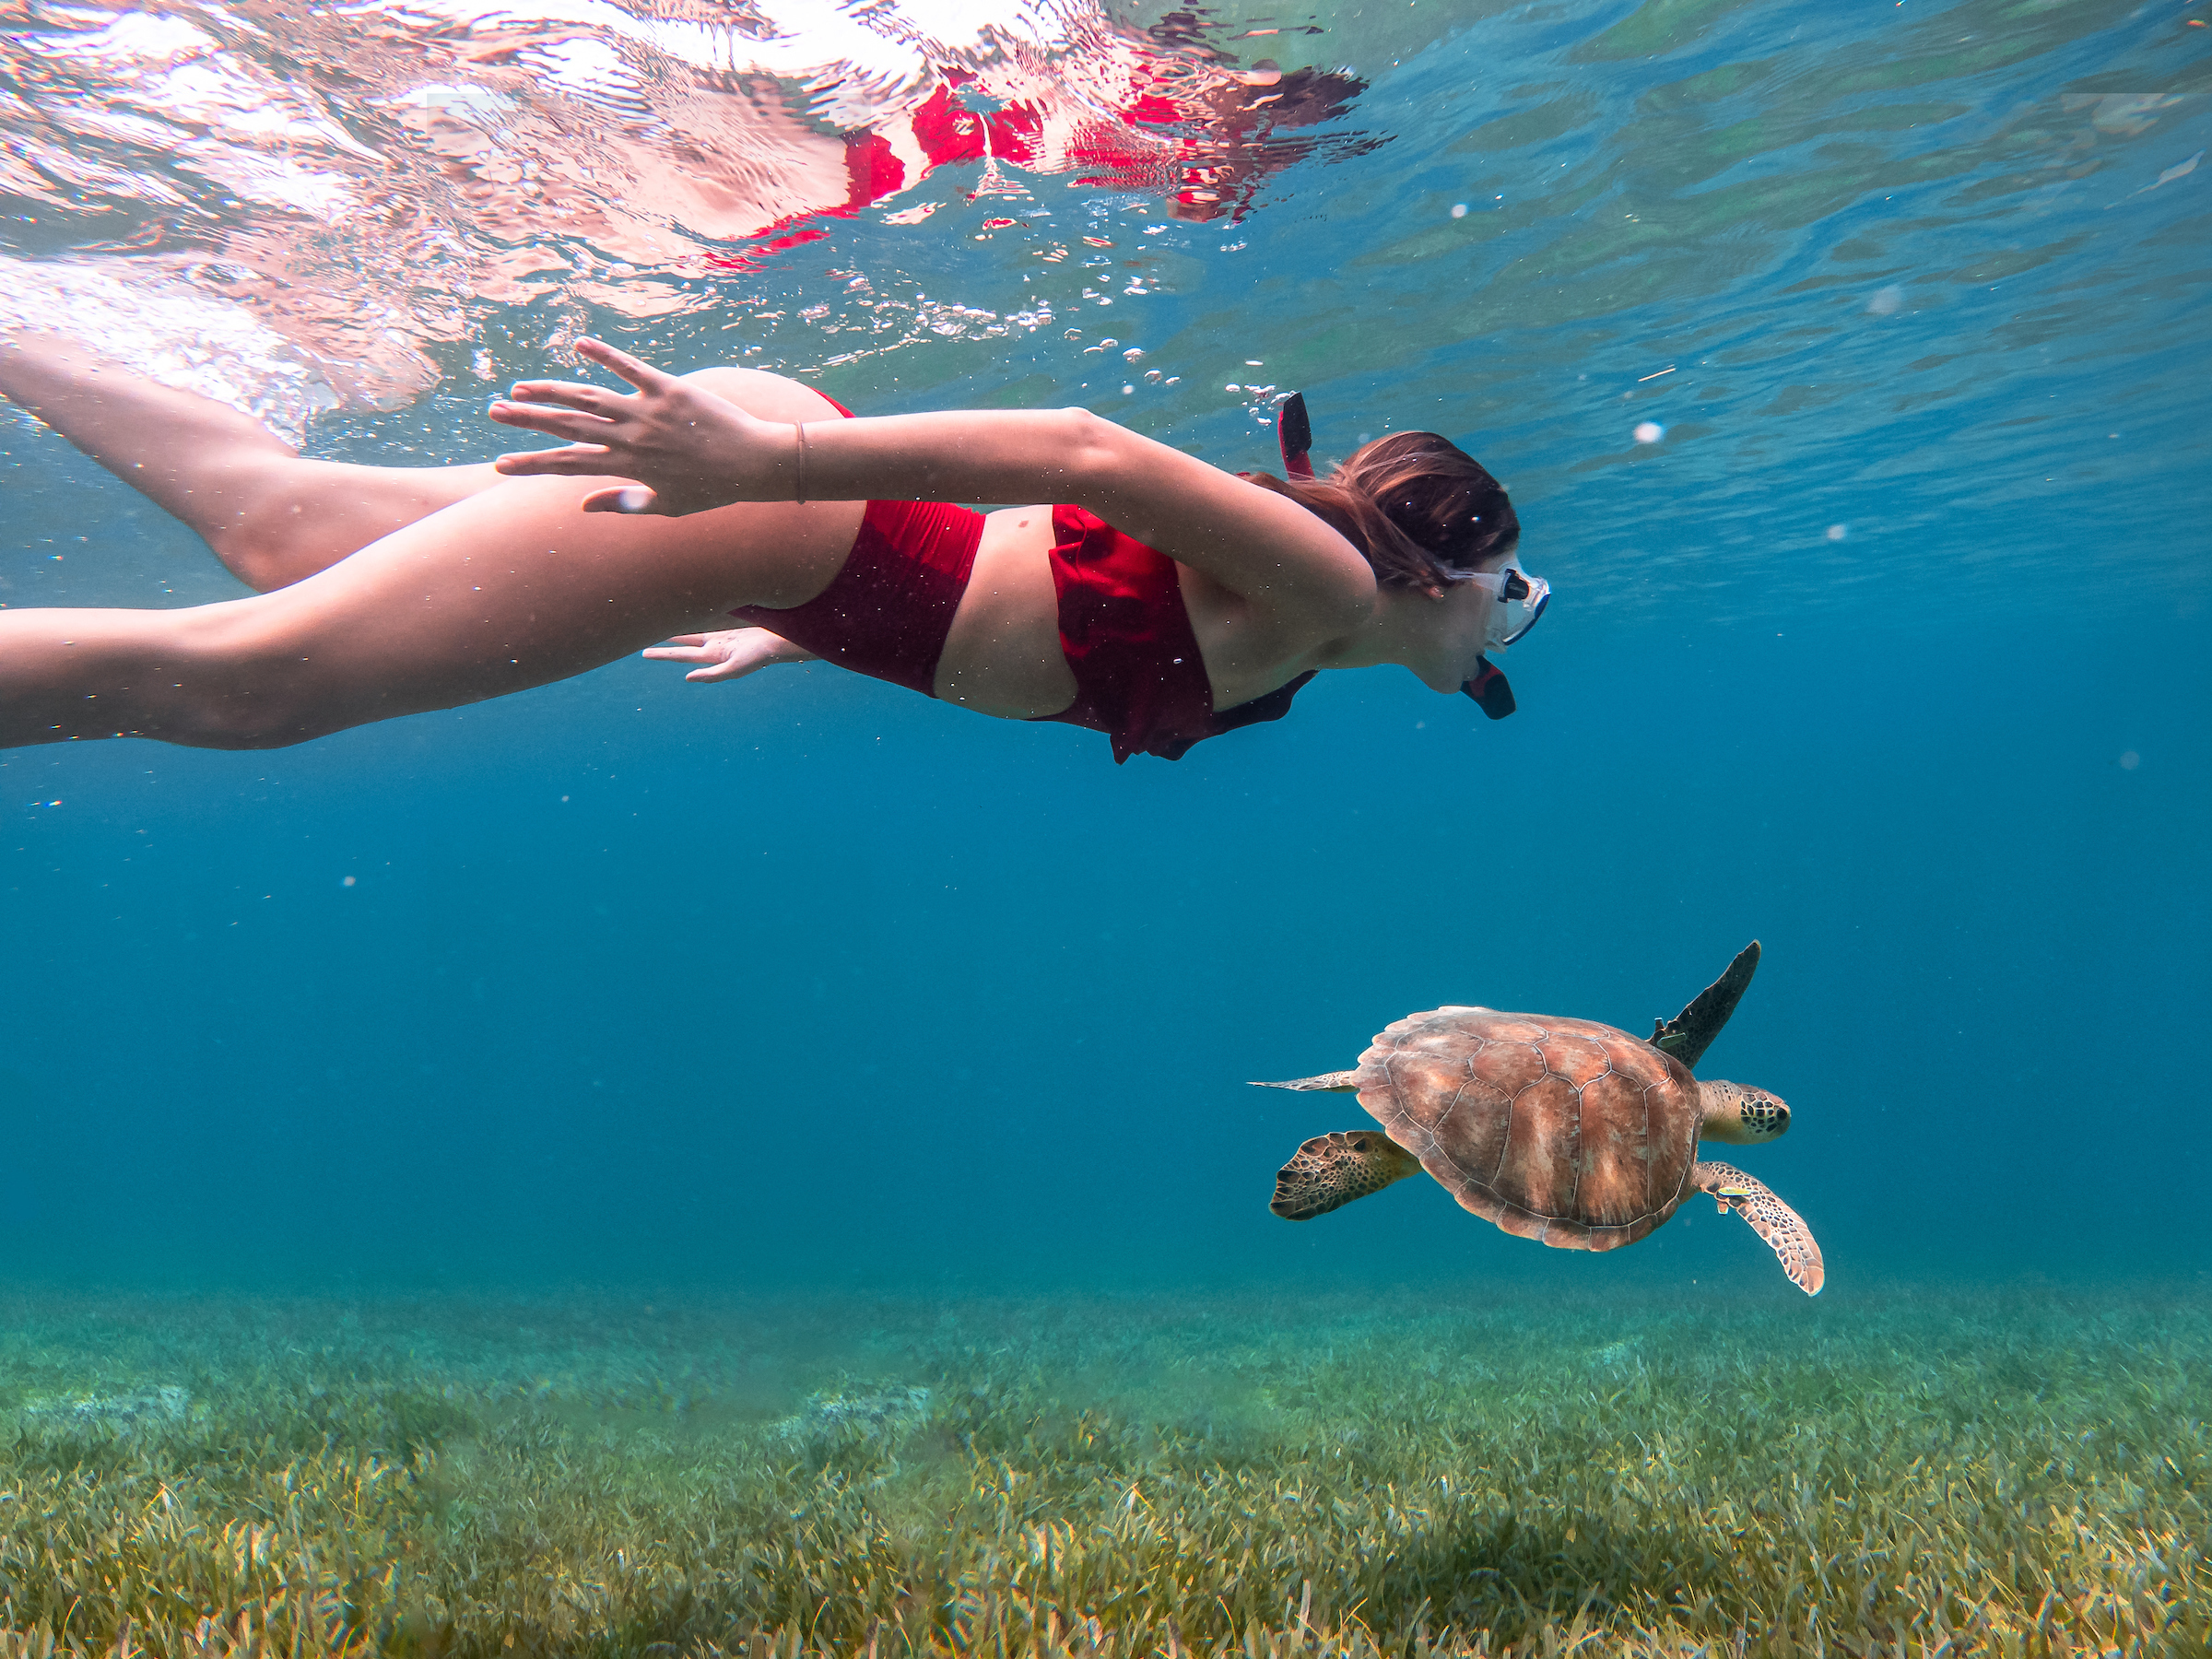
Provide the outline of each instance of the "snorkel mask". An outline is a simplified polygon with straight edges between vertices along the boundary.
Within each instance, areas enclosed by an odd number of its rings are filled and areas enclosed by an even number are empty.
[[[1536,624],[1550,598],[1549,585],[1544,579],[1528,575],[1511,557],[1498,572],[1454,572],[1462,579],[1485,589],[1492,595],[1493,605],[1486,631],[1485,649],[1502,649],[1518,641]]]
[[[1540,618],[1551,596],[1547,582],[1527,573],[1511,558],[1498,572],[1453,572],[1455,578],[1484,587],[1493,601],[1485,638],[1485,649],[1505,649],[1524,637]],[[1302,394],[1292,394],[1278,409],[1277,438],[1286,474],[1293,478],[1312,480],[1311,423]],[[1460,688],[1493,721],[1514,713],[1517,705],[1505,675],[1483,657],[1477,657],[1477,672]]]

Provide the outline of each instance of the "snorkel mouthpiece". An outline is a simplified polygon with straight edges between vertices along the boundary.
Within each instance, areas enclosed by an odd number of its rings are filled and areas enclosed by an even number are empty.
[[[1509,682],[1501,671],[1484,657],[1477,657],[1478,670],[1475,677],[1463,683],[1461,691],[1479,705],[1490,720],[1502,719],[1515,712],[1516,705]]]
[[[1302,394],[1293,393],[1278,409],[1277,430],[1278,443],[1287,475],[1291,478],[1311,479],[1315,476],[1309,457],[1312,441],[1310,421]]]

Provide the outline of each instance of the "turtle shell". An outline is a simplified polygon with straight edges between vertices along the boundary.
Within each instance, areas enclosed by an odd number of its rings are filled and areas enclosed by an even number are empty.
[[[1696,1157],[1701,1112],[1697,1082],[1680,1061],[1624,1031],[1591,1021],[1450,1006],[1394,1022],[1362,1055],[1353,1079],[1361,1105],[1465,1206],[1506,1231],[1558,1247],[1603,1251],[1635,1242],[1668,1218],[1682,1200]]]

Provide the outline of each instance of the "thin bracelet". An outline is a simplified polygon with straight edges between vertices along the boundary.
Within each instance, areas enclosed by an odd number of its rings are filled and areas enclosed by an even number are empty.
[[[806,431],[806,422],[795,423],[798,452],[794,504],[806,504],[806,489],[808,452],[808,442]]]

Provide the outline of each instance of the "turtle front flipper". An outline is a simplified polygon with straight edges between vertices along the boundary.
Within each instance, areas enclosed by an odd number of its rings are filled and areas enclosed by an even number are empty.
[[[1724,1214],[1732,1209],[1742,1215],[1775,1253],[1786,1276],[1808,1295],[1817,1295],[1824,1285],[1824,1263],[1819,1248],[1801,1218],[1763,1183],[1730,1165],[1715,1161],[1699,1161],[1692,1170],[1690,1185],[1713,1196]]]
[[[1270,1207],[1275,1214],[1291,1220],[1311,1219],[1422,1170],[1418,1159],[1394,1144],[1382,1131],[1371,1128],[1346,1132],[1334,1132],[1307,1140],[1279,1171]]]
[[[1723,975],[1694,999],[1672,1021],[1656,1021],[1651,1043],[1691,1068],[1721,1031],[1747,987],[1759,964],[1762,947],[1756,939],[1735,957]]]

